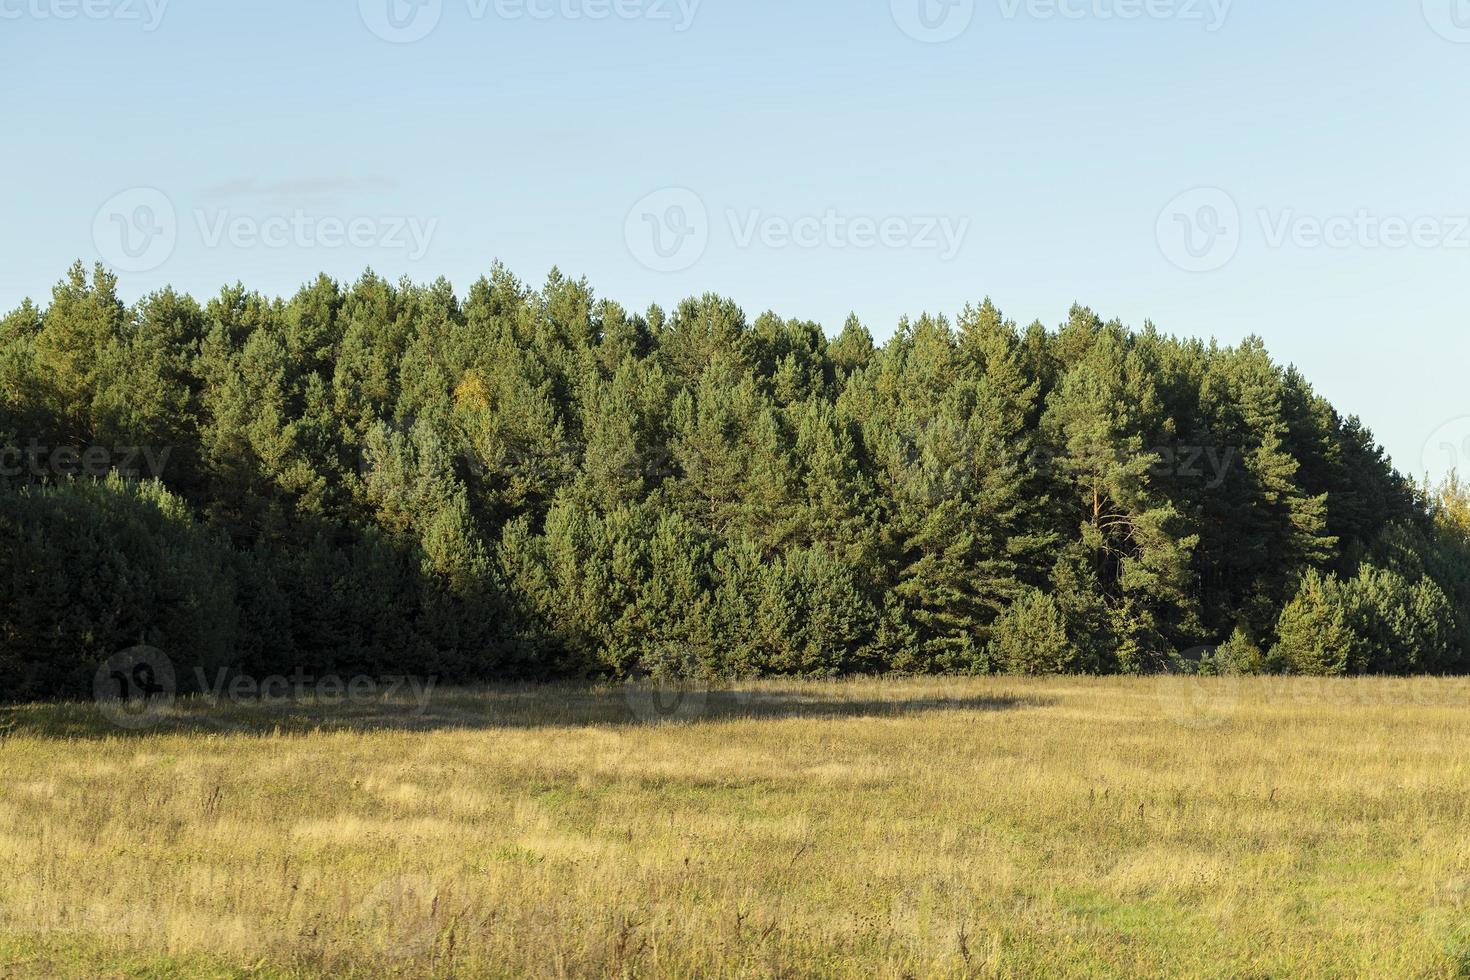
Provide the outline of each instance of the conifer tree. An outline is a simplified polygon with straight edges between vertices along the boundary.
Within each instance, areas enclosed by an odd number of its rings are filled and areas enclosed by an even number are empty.
[[[1201,671],[1448,672],[1470,668],[1470,510],[1460,483],[1418,488],[1396,472],[1361,421],[1338,412],[1253,337],[1235,347],[1128,329],[1076,304],[1061,328],[1019,327],[988,300],[946,317],[906,318],[881,346],[854,316],[831,341],[819,325],[766,312],[751,322],[732,300],[709,294],[635,316],[556,269],[534,289],[497,264],[460,299],[448,281],[388,283],[369,270],[349,287],[321,275],[284,300],[229,285],[203,305],[167,288],[125,305],[114,276],[72,267],[44,308],[28,303],[0,319],[0,524],[20,545],[0,560],[0,659],[34,697],[73,692],[112,644],[200,631],[208,661],[264,673],[295,667],[433,673],[452,679],[691,673],[709,677],[873,671],[1137,672],[1177,668],[1181,648],[1225,642]],[[162,486],[67,477],[54,462],[89,441],[166,451]]]

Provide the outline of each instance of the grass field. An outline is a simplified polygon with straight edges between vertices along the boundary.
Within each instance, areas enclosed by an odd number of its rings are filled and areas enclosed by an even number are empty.
[[[646,689],[549,687],[433,692],[424,711],[404,696],[390,702],[228,706],[181,700],[151,730],[120,730],[89,705],[27,706],[0,715],[0,976],[1035,976],[1040,974],[1255,976],[1455,976],[1470,973],[1470,684],[1453,682],[1165,679],[774,682],[691,695],[658,724]]]

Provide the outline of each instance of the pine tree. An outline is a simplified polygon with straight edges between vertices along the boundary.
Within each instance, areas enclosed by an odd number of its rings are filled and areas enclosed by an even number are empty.
[[[995,624],[988,654],[990,662],[1001,672],[1024,675],[1048,675],[1068,673],[1076,667],[1078,649],[1068,637],[1065,618],[1055,599],[1038,591],[1031,591],[1024,594],[1004,612]]]
[[[1295,673],[1312,676],[1328,676],[1365,672],[1370,653],[1359,627],[1363,614],[1358,597],[1351,588],[1332,574],[1324,574],[1309,568],[1302,578],[1297,595],[1282,611],[1276,629],[1279,641],[1271,656],[1282,661]]]
[[[53,290],[52,302],[43,315],[41,328],[32,342],[38,378],[44,386],[42,396],[47,412],[59,424],[58,439],[78,446],[90,441],[97,427],[93,403],[101,384],[104,361],[97,354],[110,348],[121,338],[127,318],[125,307],[117,295],[117,278],[98,264],[90,280],[79,261]]]
[[[1154,407],[1156,395],[1144,366],[1110,330],[1091,333],[1092,343],[1050,397],[1043,425],[1053,448],[1055,477],[1065,518],[1076,522],[1081,542],[1108,603],[1112,632],[1118,644],[1117,661],[1124,671],[1144,671],[1162,668],[1171,653],[1171,636],[1196,630],[1195,598],[1191,593],[1190,559],[1199,537],[1187,531],[1176,508],[1154,485],[1153,472],[1161,465],[1158,455],[1145,448],[1140,422]]]
[[[1135,672],[1169,668],[1181,647],[1225,642],[1201,670],[1442,673],[1470,666],[1470,541],[1460,485],[1420,489],[1396,472],[1361,421],[1340,415],[1293,370],[1273,363],[1257,338],[1233,348],[1128,329],[1075,305],[1061,329],[1020,328],[987,299],[958,316],[907,318],[881,347],[853,316],[830,343],[818,325],[765,312],[750,324],[734,302],[711,294],[636,317],[555,268],[537,290],[497,264],[459,300],[449,282],[390,284],[369,271],[347,288],[322,275],[284,301],[230,285],[203,306],[167,288],[126,306],[111,275],[74,266],[44,309],[27,302],[0,321],[0,523],[19,544],[0,564],[0,659],[33,696],[75,692],[110,643],[200,634],[205,659],[262,673],[294,668],[437,673],[449,678],[623,676],[642,670],[709,676],[886,671]],[[76,448],[91,441],[168,450],[162,487],[115,480],[70,484],[50,469],[13,468],[21,446]]]

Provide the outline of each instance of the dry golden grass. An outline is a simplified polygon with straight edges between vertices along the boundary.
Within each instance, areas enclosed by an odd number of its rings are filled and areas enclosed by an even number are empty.
[[[1470,964],[1470,688],[1460,681],[982,680],[761,683],[686,701],[676,723],[644,724],[620,687],[438,691],[422,717],[403,704],[253,708],[180,703],[156,730],[134,733],[108,726],[89,705],[10,710],[0,748],[0,976],[1034,976],[1042,974],[1256,976],[1456,976]]]

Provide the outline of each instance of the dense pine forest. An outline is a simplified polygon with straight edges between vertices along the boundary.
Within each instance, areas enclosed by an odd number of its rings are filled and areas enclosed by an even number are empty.
[[[1470,670],[1470,550],[1465,492],[1453,482],[1433,492],[1393,470],[1367,429],[1336,412],[1294,369],[1275,364],[1257,338],[1229,348],[1106,321],[1079,305],[1059,327],[1019,326],[986,301],[957,315],[904,320],[882,347],[854,317],[830,340],[819,325],[765,313],[754,319],[713,294],[635,315],[555,270],[537,291],[498,266],[460,297],[448,282],[392,284],[369,272],[349,287],[322,276],[285,301],[233,286],[202,304],[168,289],[126,306],[110,273],[76,265],[43,307],[27,302],[0,322],[0,698],[86,695],[99,662],[140,641],[168,652],[185,687],[202,670],[435,675],[450,680],[651,674],[714,677],[853,673],[1147,673],[1151,672],[1444,673]]]

